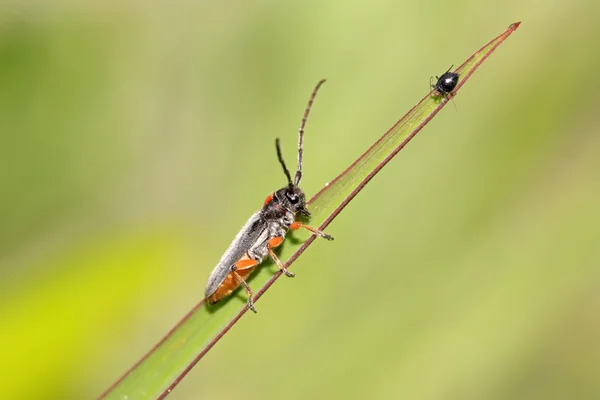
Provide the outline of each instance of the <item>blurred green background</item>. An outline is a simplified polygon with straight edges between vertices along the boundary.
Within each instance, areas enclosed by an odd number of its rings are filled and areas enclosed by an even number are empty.
[[[320,77],[329,78],[316,101],[306,133],[304,190],[311,196],[355,159],[428,91],[429,78],[464,60],[516,20],[523,25],[496,51],[449,105],[369,185],[328,228],[336,242],[317,242],[294,264],[295,280],[280,279],[257,304],[261,313],[244,317],[168,398],[269,399],[340,398],[477,399],[600,399],[600,141],[598,117],[600,10],[598,1],[510,1],[483,4],[477,1],[373,2],[348,1],[287,3],[281,2],[19,2],[0,2],[0,334],[3,399],[94,399],[159,340],[203,295],[206,278],[238,229],[269,193],[286,183],[275,158],[274,137],[281,136],[286,158],[293,164],[297,126],[311,90]]]

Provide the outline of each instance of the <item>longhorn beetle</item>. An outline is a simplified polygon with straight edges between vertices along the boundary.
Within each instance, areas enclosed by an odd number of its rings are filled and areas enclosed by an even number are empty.
[[[288,185],[267,196],[261,209],[252,215],[236,236],[209,276],[205,292],[206,298],[210,304],[214,304],[230,294],[241,285],[248,295],[248,306],[253,312],[257,312],[253,303],[253,292],[245,280],[268,254],[280,269],[288,278],[295,275],[286,269],[283,263],[274,253],[274,249],[282,243],[288,230],[295,230],[302,228],[328,240],[333,240],[333,237],[315,228],[306,225],[296,220],[298,213],[308,218],[310,214],[306,205],[305,194],[299,186],[302,176],[303,140],[305,126],[312,105],[318,91],[325,80],[323,79],[315,86],[303,116],[299,130],[298,149],[298,166],[293,182],[282,156],[279,139],[276,139],[276,148],[279,161],[287,178]]]

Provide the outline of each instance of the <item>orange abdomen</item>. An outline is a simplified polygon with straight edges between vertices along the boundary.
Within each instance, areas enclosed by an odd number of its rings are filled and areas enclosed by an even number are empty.
[[[240,286],[239,280],[235,277],[233,272],[230,272],[219,286],[215,292],[208,297],[209,304],[214,304],[230,294]],[[254,270],[258,264],[257,260],[251,259],[246,253],[239,261],[235,263],[237,269],[235,270],[242,280],[246,281],[248,277]],[[278,246],[282,243],[284,238],[280,236],[277,236],[270,239],[267,244],[268,249],[272,249]]]
[[[239,282],[233,274],[233,272],[230,272],[220,285],[215,292],[208,297],[209,304],[214,304],[230,294],[240,286]],[[244,280],[252,273],[258,264],[255,260],[251,259],[246,255],[236,263],[237,270],[236,271],[239,276]]]

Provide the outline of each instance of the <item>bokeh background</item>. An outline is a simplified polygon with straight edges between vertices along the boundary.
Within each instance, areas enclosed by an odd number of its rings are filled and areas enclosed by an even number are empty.
[[[279,280],[259,302],[260,314],[245,316],[172,393],[172,399],[389,398],[432,399],[600,399],[600,122],[598,118],[600,9],[598,1],[434,1],[230,2],[3,1],[0,5],[0,361],[3,399],[94,399],[168,331],[202,297],[206,278],[235,233],[268,193],[285,183],[275,157],[273,137],[281,136],[286,156],[293,163],[296,132],[307,98],[318,78],[329,78],[314,106],[306,134],[304,189],[310,196],[345,168],[428,91],[429,77],[460,63],[514,21],[524,21],[520,28],[496,51],[449,105],[388,165],[327,229],[337,241],[315,243],[294,265],[296,280]]]

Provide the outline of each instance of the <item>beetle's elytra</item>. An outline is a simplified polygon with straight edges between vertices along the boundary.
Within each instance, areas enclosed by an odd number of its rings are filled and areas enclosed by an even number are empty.
[[[248,277],[267,255],[271,257],[281,271],[288,277],[294,277],[292,273],[287,270],[282,262],[272,250],[282,243],[288,230],[295,230],[301,228],[307,229],[314,234],[329,240],[334,240],[331,236],[312,227],[303,224],[295,219],[300,214],[309,218],[310,214],[306,206],[305,194],[299,186],[302,176],[303,139],[305,126],[312,105],[318,91],[325,80],[321,80],[314,89],[304,113],[299,130],[298,151],[298,167],[293,181],[281,154],[279,139],[276,139],[276,148],[279,161],[287,178],[288,185],[267,196],[261,209],[252,215],[236,236],[209,276],[205,294],[209,303],[214,304],[230,294],[241,285],[248,295],[248,306],[252,311],[256,312],[253,302],[253,293],[246,281]]]
[[[446,72],[439,77],[436,76],[437,82],[431,86],[434,91],[434,96],[451,96],[452,92],[456,86],[459,78],[459,74],[454,72],[450,72],[451,67]]]

